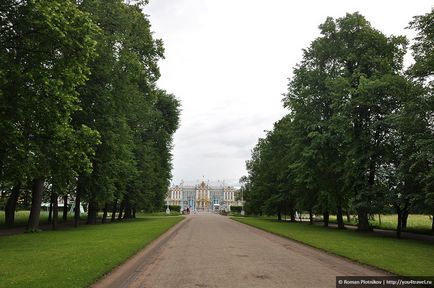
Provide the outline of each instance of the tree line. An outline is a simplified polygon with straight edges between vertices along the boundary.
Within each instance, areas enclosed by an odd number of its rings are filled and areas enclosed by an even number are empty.
[[[303,52],[302,61],[295,67],[283,100],[284,105],[289,111],[254,147],[251,158],[246,164],[248,175],[241,178],[247,212],[258,214],[264,213],[280,217],[284,212],[295,222],[295,210],[309,211],[311,224],[313,213],[323,214],[324,226],[328,225],[330,213],[336,214],[339,228],[345,229],[343,215],[357,214],[358,229],[364,231],[369,230],[369,214],[395,211],[398,216],[397,229],[398,237],[406,226],[408,214],[412,212],[434,214],[434,10],[429,13],[414,17],[408,27],[416,31],[417,35],[412,44],[403,36],[387,36],[375,28],[359,13],[350,14],[338,19],[329,18],[319,26],[322,35],[314,40]],[[404,68],[403,61],[409,45],[415,62],[410,67]]]
[[[102,222],[107,221],[108,212],[112,211],[111,220],[134,217],[137,209],[154,210],[162,207],[171,174],[171,160],[172,136],[178,127],[180,110],[180,103],[174,96],[157,87],[156,82],[160,76],[158,61],[165,56],[162,40],[153,38],[150,21],[141,9],[148,1],[96,0],[67,1],[59,0],[48,1],[36,0],[4,0],[0,5],[0,189],[5,198],[5,220],[7,225],[13,225],[18,199],[25,199],[30,202],[29,231],[38,229],[42,199],[49,199],[52,204],[52,221],[54,228],[58,221],[58,198],[74,197],[75,206],[75,226],[79,224],[81,203],[87,203],[87,224],[96,223],[98,211],[104,211]]]

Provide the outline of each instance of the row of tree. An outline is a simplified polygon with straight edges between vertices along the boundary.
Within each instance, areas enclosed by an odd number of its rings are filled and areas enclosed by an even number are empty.
[[[178,127],[180,103],[174,96],[157,87],[156,82],[160,75],[158,65],[164,51],[162,41],[153,37],[148,19],[141,9],[147,1],[97,0],[65,1],[19,0],[4,0],[0,5],[0,189],[6,199],[5,215],[7,224],[13,224],[16,206],[21,194],[31,191],[31,210],[28,226],[29,231],[38,228],[42,198],[50,198],[53,206],[53,226],[57,223],[58,214],[57,199],[63,196],[66,202],[69,196],[75,199],[75,224],[78,225],[80,217],[80,204],[84,202],[88,205],[88,224],[97,222],[97,211],[104,210],[104,222],[110,209],[114,220],[117,211],[118,217],[128,218],[133,217],[136,209],[154,210],[162,207],[171,174],[171,156],[172,136]]]
[[[338,228],[344,228],[343,214],[357,213],[359,231],[370,230],[369,214],[395,211],[398,215],[398,236],[405,225],[410,212],[434,213],[434,10],[425,15],[415,17],[409,26],[417,31],[417,36],[411,47],[415,63],[406,70],[403,66],[403,59],[406,54],[408,42],[404,36],[388,37],[372,27],[362,15],[356,13],[337,19],[329,18],[320,26],[321,36],[313,41],[309,47],[303,51],[303,60],[294,68],[283,103],[290,113],[274,124],[273,130],[268,132],[265,138],[259,140],[252,152],[251,160],[246,163],[248,174],[242,178],[246,209],[251,213],[281,214],[286,213],[294,220],[296,210],[310,211],[311,219],[313,213],[323,213],[324,225],[328,225],[329,213],[337,214]]]

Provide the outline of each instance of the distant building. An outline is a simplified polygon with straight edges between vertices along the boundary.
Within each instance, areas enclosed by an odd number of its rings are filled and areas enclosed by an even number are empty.
[[[238,190],[231,186],[227,186],[220,182],[215,185],[210,185],[203,181],[196,185],[185,185],[182,181],[180,185],[172,186],[169,190],[166,198],[168,205],[177,205],[181,206],[181,210],[186,209],[187,207],[193,211],[204,211],[229,210],[231,206],[236,206],[240,204],[236,199]]]

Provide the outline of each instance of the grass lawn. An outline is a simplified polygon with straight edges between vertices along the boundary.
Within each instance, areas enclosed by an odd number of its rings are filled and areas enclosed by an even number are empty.
[[[26,226],[30,212],[31,211],[18,211],[16,212],[15,213],[15,222],[14,227]],[[44,224],[48,223],[48,212],[42,211],[41,210],[40,219],[40,224]],[[5,227],[5,215],[4,211],[0,211],[0,229]],[[62,214],[60,213],[59,212],[60,217],[59,217],[61,221]]]
[[[123,222],[101,225],[84,225],[77,229],[69,229],[58,231],[46,231],[39,233],[32,233],[0,237],[0,287],[86,287],[134,254],[168,229],[183,219],[182,217],[145,217]]]
[[[15,211],[15,219],[13,227],[23,227],[27,225],[29,215],[31,211],[25,210],[21,211]],[[164,212],[158,212],[146,213],[138,212],[136,217],[151,216],[179,216],[182,214],[176,211],[172,211],[169,215]],[[48,224],[48,217],[49,213],[46,211],[41,211],[40,218],[40,225]],[[5,225],[5,215],[4,211],[0,211],[0,229],[7,228]],[[75,215],[68,213],[68,217],[67,221],[72,222]],[[58,222],[62,224],[62,211],[59,211],[59,215]],[[82,221],[87,219],[87,214],[82,214],[81,217]],[[101,211],[98,216],[101,220],[103,214]],[[108,221],[110,221],[111,213],[108,213]]]
[[[23,211],[16,211],[15,214],[15,219],[13,227],[23,227],[27,226],[30,211],[26,210],[21,210]],[[46,211],[41,211],[40,216],[40,225],[43,225],[48,224],[48,217],[49,213]],[[5,224],[5,215],[4,211],[0,211],[0,229],[8,228]],[[62,216],[63,211],[59,211],[58,223],[63,223]],[[72,222],[74,217],[73,213],[68,215],[67,221]],[[82,220],[85,220],[87,216],[86,214],[82,214],[81,217]]]
[[[431,232],[432,220],[430,215],[414,214],[409,214],[407,222],[407,228],[403,231],[414,232],[423,232],[428,234]],[[371,225],[377,228],[391,230],[396,230],[397,222],[397,214],[393,214],[381,215],[375,214],[373,219],[369,220]],[[344,215],[344,222],[347,224],[357,225],[356,221],[352,218],[350,222],[347,221],[347,217]],[[330,215],[330,221],[336,222],[336,215]],[[381,225],[380,222],[380,217],[381,219]]]
[[[369,233],[361,233],[351,230],[345,230],[343,231],[305,223],[301,223],[279,222],[273,219],[254,217],[233,217],[233,219],[242,223],[248,224],[273,233],[279,235],[296,240],[332,253],[349,258],[358,262],[374,266],[391,272],[395,274],[406,276],[434,276],[434,245],[431,243],[426,243],[419,241],[383,237]]]

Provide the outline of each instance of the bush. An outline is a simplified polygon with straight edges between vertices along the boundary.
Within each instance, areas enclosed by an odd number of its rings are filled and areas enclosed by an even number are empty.
[[[233,212],[241,213],[242,209],[242,206],[230,206],[230,211]]]
[[[170,211],[174,211],[179,212],[181,208],[181,206],[179,205],[169,205],[169,207]]]

